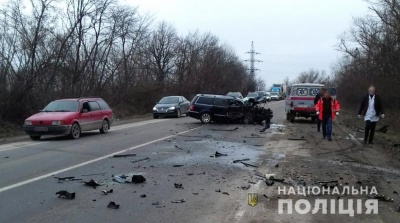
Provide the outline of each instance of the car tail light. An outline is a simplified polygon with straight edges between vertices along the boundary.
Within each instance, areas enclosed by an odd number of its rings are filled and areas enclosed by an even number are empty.
[[[190,105],[190,106],[189,110],[192,111],[194,111],[194,105]]]

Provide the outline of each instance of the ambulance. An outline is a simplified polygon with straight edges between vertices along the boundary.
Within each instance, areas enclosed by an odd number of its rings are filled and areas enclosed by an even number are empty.
[[[285,105],[286,119],[291,122],[294,122],[297,117],[311,118],[311,121],[315,121],[317,118],[314,102],[314,99],[324,85],[315,83],[303,83],[299,84],[294,84],[287,89]],[[329,92],[334,99],[336,96],[336,88],[328,88]]]

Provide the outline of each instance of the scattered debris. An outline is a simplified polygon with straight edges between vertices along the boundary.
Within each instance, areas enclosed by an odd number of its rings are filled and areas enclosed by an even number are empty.
[[[194,195],[198,195],[200,193],[191,193]]]
[[[247,190],[250,189],[251,186],[249,185],[245,185],[241,186],[242,191],[243,190]]]
[[[218,189],[214,191],[220,193],[221,191],[222,190]]]
[[[215,153],[215,157],[226,156],[227,156],[227,154],[223,154],[218,152],[217,150]]]
[[[233,163],[244,162],[242,161],[247,161],[251,160],[248,158],[244,158],[246,159],[234,160]]]
[[[284,179],[275,178],[274,176],[271,176],[269,179],[276,182],[284,182]]]
[[[230,194],[228,192],[224,192],[221,194],[228,195]]]
[[[235,131],[239,129],[237,126],[236,128],[232,129],[210,129],[208,130],[215,131]]]
[[[59,191],[55,194],[60,196],[57,197],[59,198],[63,198],[71,200],[75,199],[75,197],[76,193],[71,193],[65,190],[60,190],[62,191]]]
[[[7,156],[3,158],[7,159],[10,158],[8,157],[10,156]]]
[[[393,147],[400,147],[400,143],[395,143],[397,144],[393,144]]]
[[[266,125],[266,126],[258,132],[262,133],[266,131],[266,130],[270,128],[270,125]]]
[[[133,163],[134,163],[142,161],[148,160],[151,158],[147,157],[146,158],[130,161]]]
[[[174,183],[175,188],[180,189],[184,189],[182,184],[176,183]]]
[[[257,168],[258,166],[251,164],[243,162],[239,162],[241,163],[247,167],[253,167]]]
[[[90,174],[80,175],[83,176],[93,176],[100,175],[104,175],[107,173],[93,173],[95,174]]]
[[[186,142],[192,142],[203,141],[200,139],[193,139],[189,140],[183,140]]]
[[[181,167],[185,165],[180,164],[175,164],[177,165],[173,165],[173,167]]]
[[[378,129],[377,132],[386,133],[388,130],[389,125],[384,125],[384,126]]]
[[[267,199],[269,199],[267,195],[265,194],[262,195]]]
[[[319,181],[314,183],[321,184],[325,184],[334,183],[338,183],[338,181],[337,180],[334,180],[330,181]]]
[[[394,194],[398,194],[398,192],[397,191],[393,191]]]
[[[265,183],[266,181],[267,186],[273,186],[274,185],[274,181],[270,180],[266,180]]]
[[[74,177],[53,177],[57,179],[58,179],[59,182],[64,181],[78,181],[83,179],[77,179]]]
[[[279,167],[279,163],[278,162],[275,166],[277,169]]]
[[[141,175],[134,175],[132,176],[132,180],[131,182],[136,184],[145,182],[146,180],[146,178]]]
[[[159,205],[159,202],[157,201],[155,202],[153,202],[152,205]]]
[[[109,205],[108,203],[107,208],[114,209],[119,209],[120,205],[115,203],[116,202],[111,202],[113,201],[109,202]]]
[[[97,182],[92,179],[89,181],[84,181],[84,184],[87,186],[94,187],[92,188],[96,189],[96,187],[101,186],[101,185],[97,183]]]
[[[139,197],[143,198],[147,197],[146,194],[139,195],[141,196]]]
[[[173,203],[183,203],[187,201],[185,199],[182,199],[178,200],[170,201]]]
[[[115,158],[128,157],[132,157],[137,155],[135,154],[119,154],[112,156]]]
[[[113,189],[109,189],[111,190],[106,191],[108,190],[102,190],[102,193],[105,195],[109,195],[107,194],[113,193]]]
[[[114,182],[121,183],[127,183],[126,176],[124,175],[112,175],[112,179]]]
[[[288,138],[288,140],[298,140],[296,141],[302,140],[306,140],[308,139],[304,138],[304,136],[300,138]]]

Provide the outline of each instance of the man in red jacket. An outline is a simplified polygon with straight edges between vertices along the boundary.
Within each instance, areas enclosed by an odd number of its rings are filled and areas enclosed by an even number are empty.
[[[319,100],[316,105],[316,113],[318,116],[320,120],[322,120],[323,139],[329,138],[328,139],[330,142],[332,139],[332,121],[334,120],[335,116],[335,115],[339,115],[340,106],[337,100],[331,97],[329,91],[325,91],[324,96],[324,97]]]

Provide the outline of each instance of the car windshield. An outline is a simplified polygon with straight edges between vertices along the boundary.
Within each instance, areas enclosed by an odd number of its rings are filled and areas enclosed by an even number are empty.
[[[58,101],[54,101],[48,104],[42,111],[47,112],[74,112],[78,111],[79,104],[78,101],[66,100],[62,100]]]
[[[159,102],[159,104],[175,104],[179,102],[179,98],[177,97],[166,97],[162,98]]]
[[[258,97],[258,94],[256,93],[250,93],[246,96],[249,97]]]

